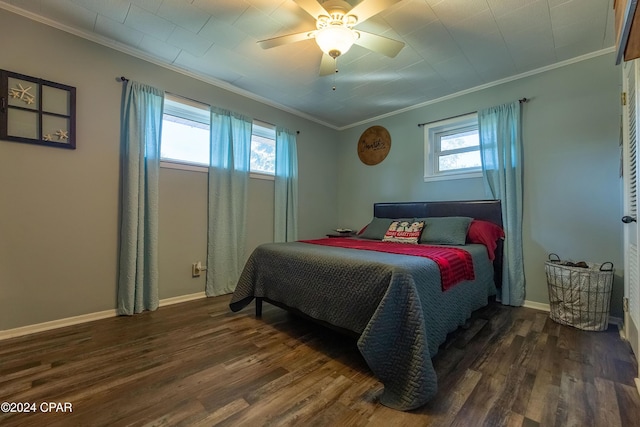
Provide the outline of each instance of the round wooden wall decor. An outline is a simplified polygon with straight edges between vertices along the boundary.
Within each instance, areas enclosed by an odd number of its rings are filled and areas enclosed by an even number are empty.
[[[372,126],[364,131],[359,140],[358,145],[358,156],[363,163],[369,165],[375,165],[383,161],[388,154],[391,146],[391,138],[389,133],[383,126]]]

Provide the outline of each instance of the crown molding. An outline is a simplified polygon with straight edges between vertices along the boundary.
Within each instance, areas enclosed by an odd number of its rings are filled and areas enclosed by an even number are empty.
[[[198,74],[175,65],[169,64],[158,58],[124,44],[93,33],[71,27],[53,20],[4,2],[0,0],[0,8],[57,29],[121,52],[153,64],[217,87],[316,123],[331,129],[339,131],[345,130],[417,109],[462,96],[496,86],[574,64],[597,57],[615,52],[615,46],[610,47],[505,78],[470,88],[451,94],[377,116],[361,121],[340,127],[318,119],[308,114],[273,101],[224,81]]]
[[[464,90],[448,95],[388,113],[345,126],[336,129],[340,131],[362,125],[385,118],[390,117],[409,111],[424,107],[479,91],[506,83],[529,77],[538,74],[577,63],[614,52],[616,47],[612,47],[603,49],[549,65],[495,81]]]
[[[230,83],[196,73],[175,65],[166,63],[161,59],[140,50],[111,39],[86,31],[72,27],[4,2],[0,0],[0,8],[29,19],[101,45],[175,72],[217,87],[247,98],[314,122],[326,127],[338,130],[336,126],[323,121],[305,113],[278,103],[274,101],[238,87]]]

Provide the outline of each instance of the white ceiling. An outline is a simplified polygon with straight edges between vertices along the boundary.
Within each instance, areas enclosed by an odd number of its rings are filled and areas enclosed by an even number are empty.
[[[404,49],[392,59],[357,46],[338,59],[339,73],[334,76],[318,77],[321,52],[313,40],[262,50],[255,41],[315,28],[315,20],[292,0],[0,0],[10,10],[22,9],[30,16],[90,38],[130,50],[197,75],[208,81],[220,81],[256,95],[336,128],[340,128],[455,93],[609,48],[614,45],[612,0],[403,0],[361,24],[356,28],[406,42]],[[360,0],[349,0],[354,6]]]

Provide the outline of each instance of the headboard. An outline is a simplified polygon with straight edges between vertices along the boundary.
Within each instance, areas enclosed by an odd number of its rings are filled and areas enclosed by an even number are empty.
[[[501,200],[469,200],[467,201],[451,201],[417,202],[379,203],[374,203],[374,216],[380,218],[402,218],[427,217],[464,216],[491,222],[503,227],[501,208]],[[494,282],[499,289],[502,283],[503,244],[500,240],[495,252],[494,269]]]

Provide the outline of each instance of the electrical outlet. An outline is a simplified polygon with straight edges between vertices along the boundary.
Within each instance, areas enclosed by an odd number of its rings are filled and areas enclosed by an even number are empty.
[[[192,277],[200,277],[201,269],[201,263],[199,262],[197,262],[192,264]]]
[[[200,276],[202,272],[207,270],[207,266],[202,266],[201,261],[192,264],[192,277],[200,277]]]

